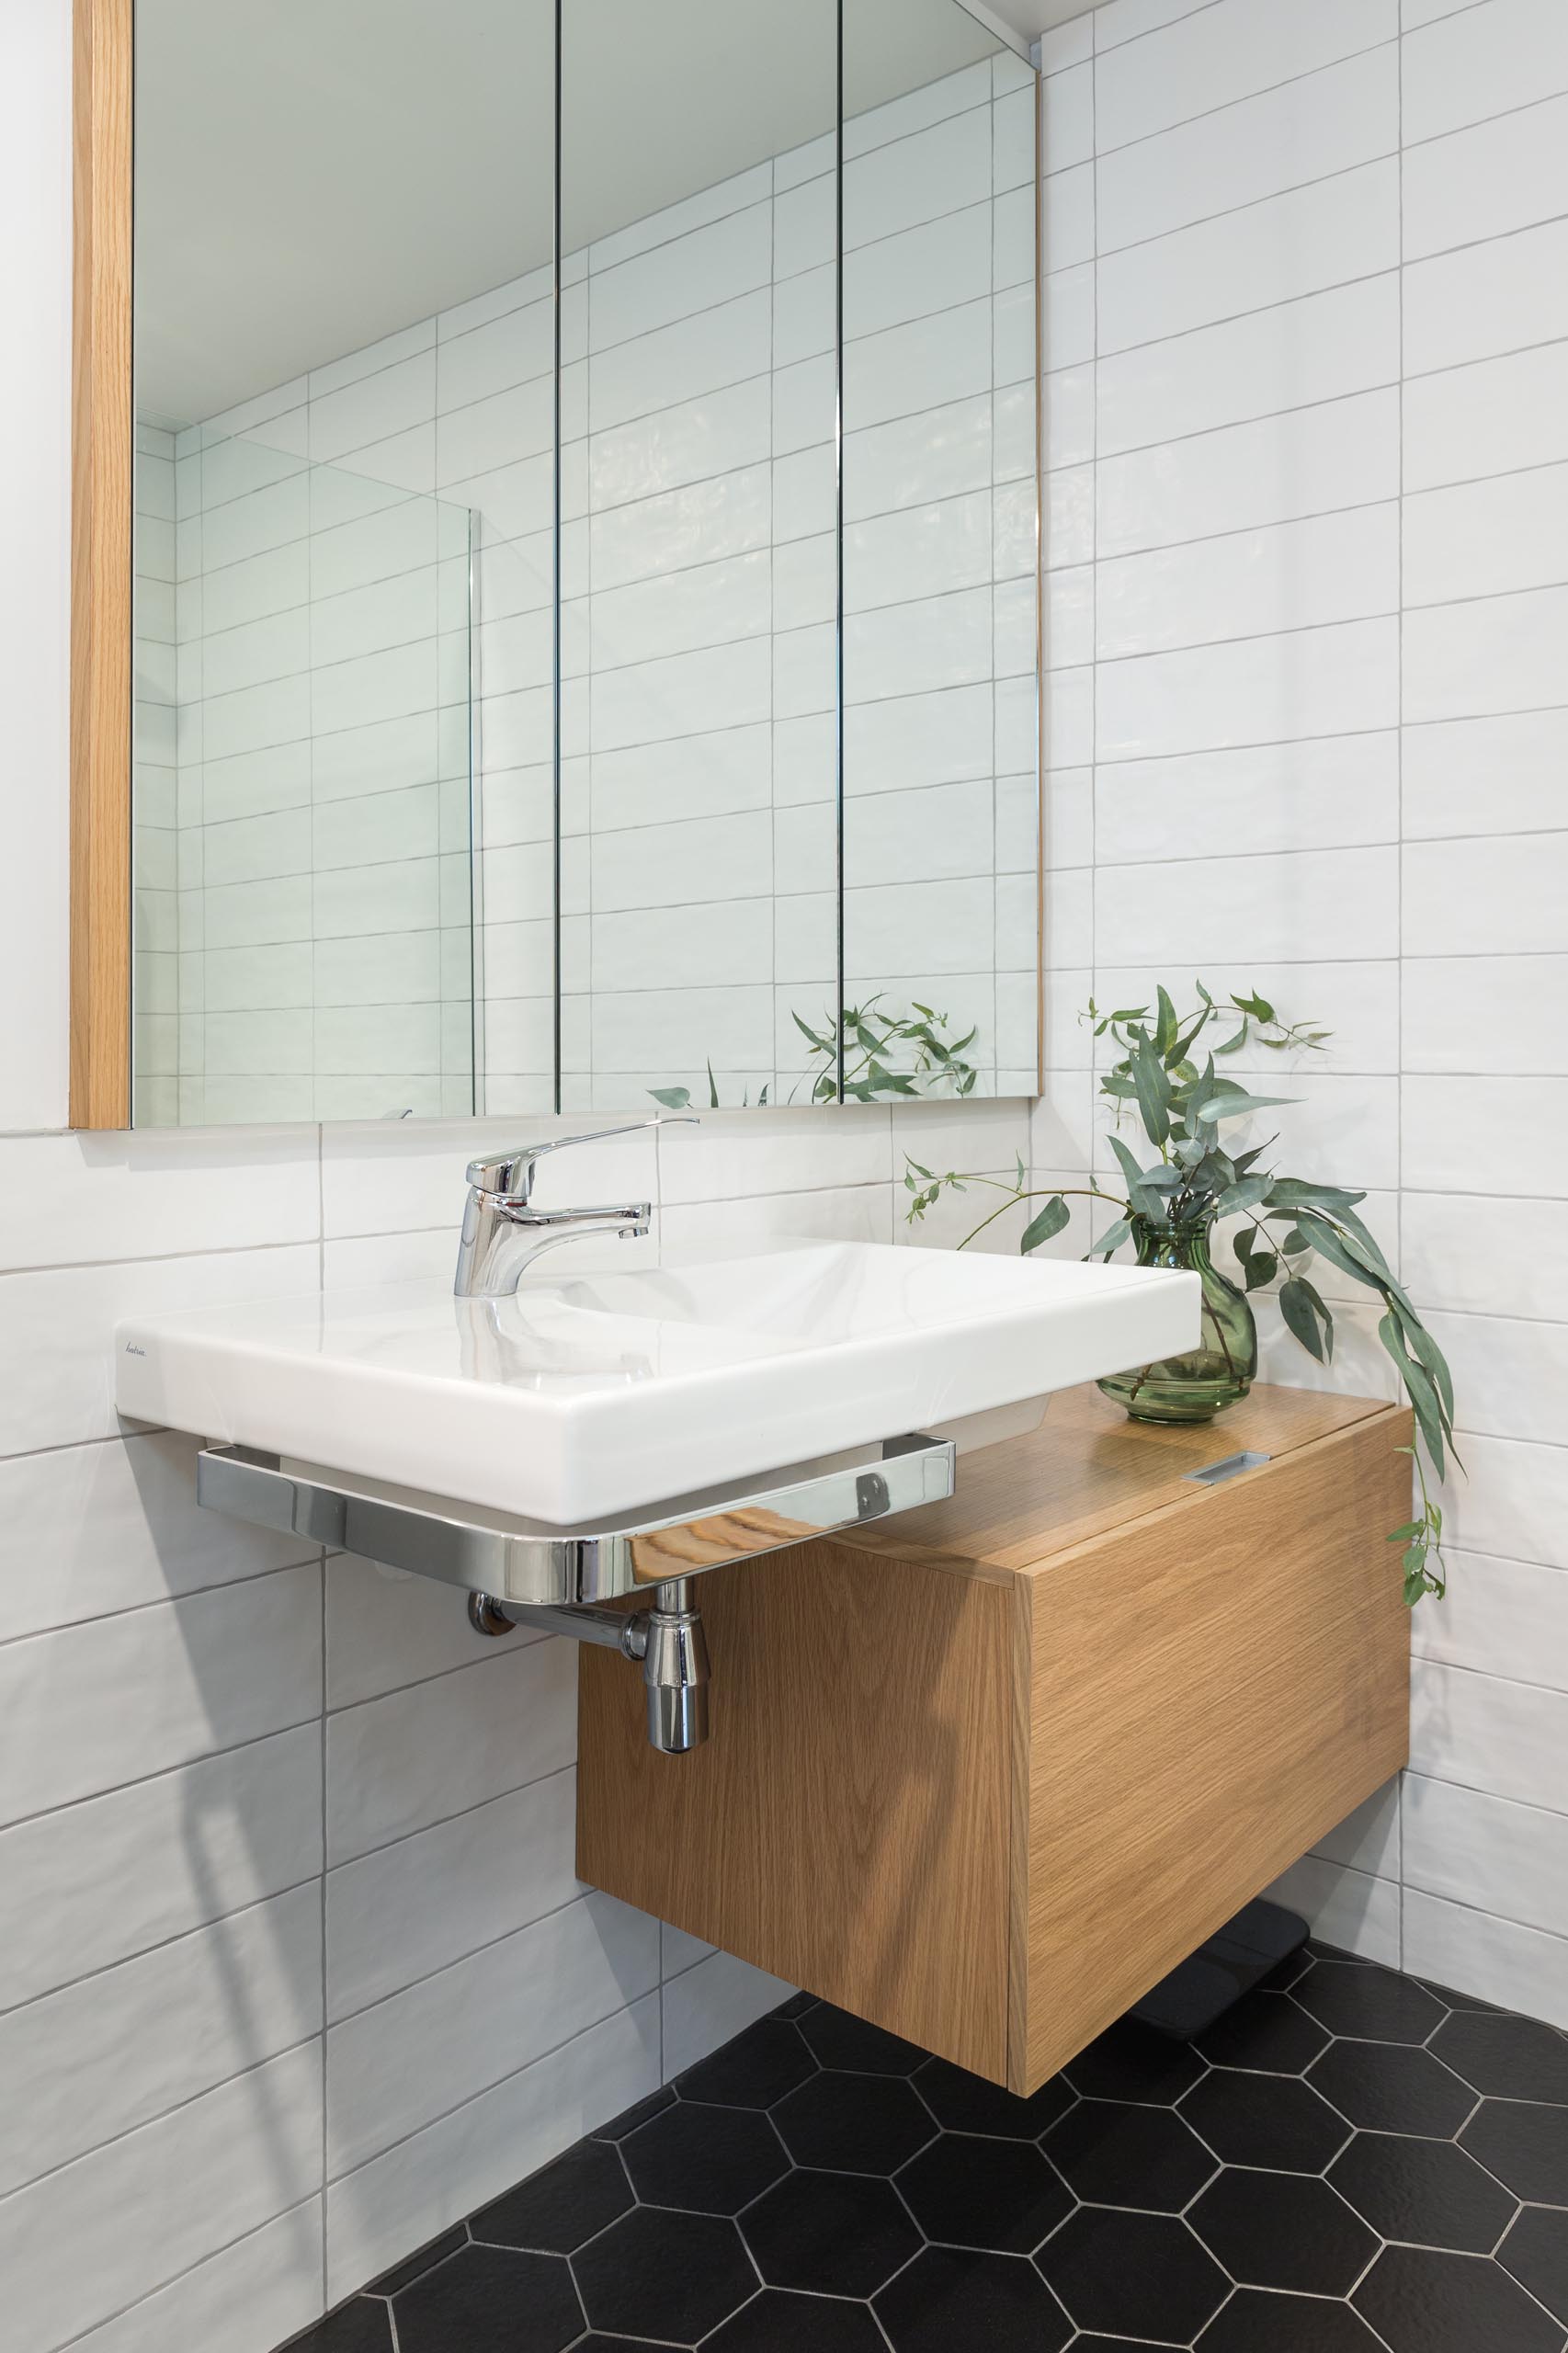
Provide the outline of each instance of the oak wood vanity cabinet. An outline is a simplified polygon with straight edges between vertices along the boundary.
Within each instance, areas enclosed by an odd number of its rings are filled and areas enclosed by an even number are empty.
[[[1033,2090],[1407,1761],[1409,1621],[1389,1530],[1409,1518],[1409,1412],[1373,1401],[1266,1386],[1207,1427],[1137,1426],[1090,1386],[1054,1397],[1040,1431],[963,1458],[954,1497],[869,1529],[705,1576],[699,1588],[713,1664],[711,1741],[681,1759],[648,1748],[642,1686],[611,1654],[585,1648],[581,1662],[578,1869],[583,1879],[1018,2093]],[[1189,1474],[1243,1449],[1269,1460],[1211,1485]]]

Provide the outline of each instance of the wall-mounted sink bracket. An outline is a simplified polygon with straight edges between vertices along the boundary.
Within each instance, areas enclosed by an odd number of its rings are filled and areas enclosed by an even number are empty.
[[[563,1529],[500,1514],[248,1448],[207,1446],[198,1453],[198,1500],[204,1507],[466,1589],[472,1623],[492,1635],[523,1624],[618,1650],[644,1666],[650,1743],[665,1753],[683,1753],[707,1737],[709,1662],[700,1617],[691,1599],[691,1577],[943,1499],[954,1492],[954,1443],[915,1434],[743,1483],[677,1497],[647,1519],[599,1529]],[[655,1607],[631,1615],[591,1605],[656,1587]]]

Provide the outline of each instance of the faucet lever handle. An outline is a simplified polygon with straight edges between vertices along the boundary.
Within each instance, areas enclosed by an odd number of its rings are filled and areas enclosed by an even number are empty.
[[[472,1162],[465,1172],[468,1184],[480,1192],[527,1205],[530,1195],[536,1165],[543,1156],[568,1146],[604,1141],[666,1124],[699,1124],[696,1115],[678,1115],[673,1119],[659,1115],[590,1133],[563,1136]]]

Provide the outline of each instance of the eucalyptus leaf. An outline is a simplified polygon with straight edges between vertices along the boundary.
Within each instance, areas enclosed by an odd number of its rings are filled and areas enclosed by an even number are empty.
[[[689,1107],[691,1100],[690,1089],[685,1086],[649,1090],[652,1098],[672,1110],[684,1110]]]
[[[1352,1251],[1331,1224],[1303,1212],[1298,1229],[1310,1237],[1312,1245],[1324,1256],[1358,1282],[1382,1293],[1385,1289],[1385,1279],[1364,1263],[1358,1254]]]
[[[1244,1290],[1248,1293],[1264,1287],[1273,1280],[1278,1269],[1279,1261],[1273,1253],[1258,1252],[1244,1261]]]
[[[1412,1347],[1434,1381],[1443,1409],[1445,1421],[1450,1438],[1452,1435],[1454,1399],[1451,1374],[1443,1353],[1424,1324],[1409,1311],[1401,1312],[1401,1323],[1407,1346]]]
[[[1146,1038],[1141,1040],[1132,1055],[1132,1074],[1141,1113],[1146,1131],[1156,1145],[1166,1143],[1171,1132],[1171,1084],[1162,1058],[1155,1047]]]
[[[1353,1209],[1367,1198],[1364,1191],[1353,1191],[1278,1177],[1272,1182],[1269,1206],[1282,1209],[1314,1208],[1342,1211]]]
[[[1122,1168],[1128,1186],[1132,1207],[1141,1213],[1159,1220],[1163,1214],[1163,1207],[1158,1195],[1145,1185],[1143,1173],[1131,1152],[1119,1137],[1113,1135],[1108,1140]]]
[[[1441,1406],[1435,1385],[1424,1367],[1406,1354],[1396,1318],[1391,1312],[1380,1324],[1380,1336],[1401,1375],[1425,1443],[1439,1476],[1444,1474],[1446,1454]]]
[[[1278,1098],[1254,1096],[1221,1081],[1222,1091],[1214,1093],[1195,1108],[1195,1116],[1211,1123],[1252,1115],[1266,1109],[1294,1102],[1300,1098]]]
[[[1271,1180],[1266,1176],[1250,1176],[1242,1178],[1229,1186],[1218,1198],[1215,1204],[1216,1214],[1222,1217],[1240,1212],[1262,1203],[1268,1195]]]
[[[1065,1199],[1059,1195],[1051,1199],[1026,1227],[1019,1242],[1019,1255],[1027,1255],[1062,1232],[1070,1222],[1071,1211]]]
[[[1299,1276],[1293,1276],[1279,1289],[1278,1310],[1285,1319],[1288,1330],[1322,1366],[1329,1360],[1324,1350],[1324,1337],[1318,1330],[1318,1319],[1312,1304],[1312,1292]]]

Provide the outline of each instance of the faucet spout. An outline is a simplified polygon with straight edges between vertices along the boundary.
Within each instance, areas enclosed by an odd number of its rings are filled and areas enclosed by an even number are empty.
[[[659,1117],[589,1136],[565,1137],[472,1164],[454,1287],[459,1298],[495,1298],[512,1295],[528,1266],[546,1250],[582,1236],[615,1233],[623,1240],[643,1237],[651,1231],[652,1202],[539,1210],[531,1201],[537,1162],[543,1155],[575,1142],[589,1142],[665,1124]]]

